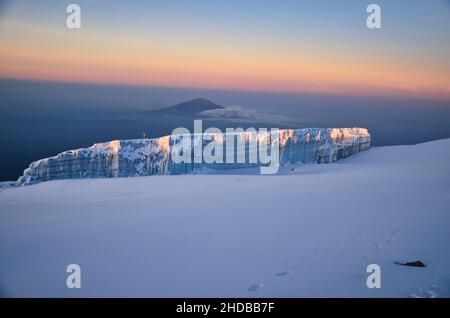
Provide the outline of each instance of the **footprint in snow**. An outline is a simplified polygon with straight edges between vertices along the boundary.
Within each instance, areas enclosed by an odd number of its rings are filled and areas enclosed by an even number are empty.
[[[381,251],[383,248],[384,247],[383,244],[377,243],[379,244],[374,244],[375,252],[379,252],[377,253],[381,252]]]
[[[416,290],[414,294],[408,295],[406,296],[408,297],[419,298],[446,298],[450,297],[450,279],[444,279],[432,285],[428,290],[420,289],[420,288]]]
[[[383,235],[382,240],[383,238],[384,242],[389,243],[393,241],[394,239],[389,235]]]
[[[291,275],[293,272],[294,271],[288,270],[290,271],[285,271],[276,273],[275,276],[279,276],[278,277]]]
[[[339,240],[336,247],[335,246],[335,250],[340,250],[344,247],[344,243],[346,243],[342,240]]]
[[[290,261],[286,261],[288,262],[285,262],[285,266],[288,268],[293,268],[294,266],[294,262]]]
[[[257,291],[263,287],[263,284],[261,283],[257,284],[255,284],[250,286],[248,289],[248,291],[252,292],[256,292]]]

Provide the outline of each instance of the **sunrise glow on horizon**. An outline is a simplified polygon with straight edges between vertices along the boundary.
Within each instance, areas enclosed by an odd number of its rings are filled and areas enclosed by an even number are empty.
[[[37,3],[22,1],[7,2],[1,9],[0,20],[0,78],[7,78],[51,81],[208,88],[367,95],[423,96],[450,100],[450,45],[447,37],[450,30],[450,4],[446,1],[413,1],[406,6],[403,1],[378,1],[383,10],[383,29],[370,31],[365,25],[367,1],[348,1],[344,4],[336,1],[288,1],[282,4],[274,1],[229,1],[221,3],[208,1],[126,1],[77,1],[82,9],[82,29],[70,30],[65,25],[67,1],[44,1]]]

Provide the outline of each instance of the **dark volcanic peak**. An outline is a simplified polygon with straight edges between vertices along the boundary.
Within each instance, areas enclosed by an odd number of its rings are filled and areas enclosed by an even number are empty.
[[[154,111],[162,114],[185,115],[197,115],[204,111],[208,110],[219,109],[224,109],[224,107],[216,104],[206,99],[202,98],[198,98],[189,101],[165,108],[159,109]]]

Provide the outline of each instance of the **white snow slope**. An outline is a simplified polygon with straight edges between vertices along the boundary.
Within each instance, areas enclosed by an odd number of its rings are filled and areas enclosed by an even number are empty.
[[[26,187],[1,189],[0,194],[0,292],[2,296],[56,296],[69,297],[88,296],[205,297],[450,297],[450,139],[417,145],[374,148],[339,162],[326,165],[303,165],[284,167],[278,175],[269,176],[246,174],[236,175],[236,171],[228,171],[226,175],[202,175],[156,176],[136,178],[65,180],[48,182]],[[66,288],[66,266],[73,263],[81,266],[81,289]],[[381,266],[381,289],[368,289],[366,267],[373,263]],[[428,265],[424,268],[398,266],[393,261],[412,261],[419,260]]]

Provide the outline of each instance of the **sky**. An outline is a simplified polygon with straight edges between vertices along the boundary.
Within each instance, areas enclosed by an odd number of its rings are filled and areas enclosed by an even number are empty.
[[[225,1],[197,0],[126,1],[114,0],[29,1],[15,0],[0,2],[0,78],[26,79],[47,81],[204,88],[219,89],[353,95],[412,96],[450,100],[450,0],[385,0],[308,1],[292,0],[229,0]],[[377,3],[381,8],[382,29],[373,30],[366,27],[366,7],[371,3]],[[81,29],[68,29],[66,8],[72,2],[81,6]]]

